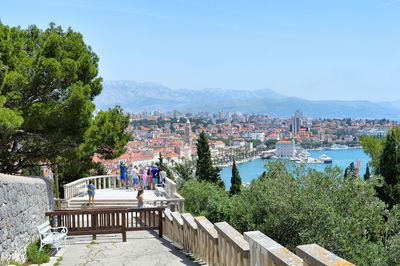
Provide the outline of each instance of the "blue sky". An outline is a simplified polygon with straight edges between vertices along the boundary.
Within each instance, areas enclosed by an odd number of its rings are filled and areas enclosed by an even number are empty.
[[[126,79],[140,81],[152,81],[174,88],[198,89],[206,88],[252,89],[270,88],[282,94],[310,99],[333,99],[383,101],[400,99],[400,0],[302,0],[248,1],[186,0],[130,1],[70,0],[66,1],[48,0],[25,1],[13,0],[8,1],[0,0],[0,18],[3,24],[25,27],[33,23],[44,29],[52,21],[65,28],[69,26],[83,34],[86,41],[100,57],[100,74],[106,80]]]

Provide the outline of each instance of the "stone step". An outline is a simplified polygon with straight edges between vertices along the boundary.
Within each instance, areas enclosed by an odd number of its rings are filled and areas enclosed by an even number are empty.
[[[129,200],[131,201],[123,200],[124,201],[118,200],[95,200],[95,207],[104,208],[117,208],[124,207],[133,208],[138,206],[137,201],[138,200]],[[71,200],[68,205],[68,209],[79,209],[86,208],[89,206],[87,205],[88,201],[86,200]],[[151,200],[145,204],[153,205],[154,204]],[[160,202],[156,202],[156,206],[160,206]]]
[[[136,203],[137,201],[136,199],[128,200],[124,199],[124,200],[119,199],[121,200],[115,199],[116,200],[108,199],[100,199],[96,200],[95,198],[95,202],[112,203],[110,204],[117,203],[132,203],[132,202]],[[77,200],[74,199],[69,201],[71,203],[87,203],[88,201],[87,199]]]

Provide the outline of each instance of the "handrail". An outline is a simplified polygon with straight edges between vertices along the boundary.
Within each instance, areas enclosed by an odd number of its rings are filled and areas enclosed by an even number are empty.
[[[45,213],[52,225],[57,227],[64,226],[68,229],[69,235],[92,235],[94,241],[97,234],[104,234],[121,233],[123,242],[126,242],[126,231],[147,230],[159,229],[159,237],[162,237],[163,231],[162,218],[162,214],[166,207],[150,207],[148,208],[103,208],[91,209],[69,210],[59,210]]]
[[[351,266],[355,265],[339,257],[331,252],[316,244],[309,244],[307,245],[301,245],[296,247],[296,254],[303,259],[304,263],[310,265],[320,265],[325,266],[332,265]]]
[[[116,177],[118,177],[118,175],[100,175],[98,176],[92,176],[81,178],[71,182],[64,185],[64,187],[69,187],[73,185],[81,183],[83,181],[92,180],[98,178]]]
[[[243,235],[233,228],[232,226],[225,222],[221,222],[219,223],[215,223],[214,226],[218,233],[218,247],[219,253],[220,265],[230,265],[247,266],[250,264],[249,255],[249,243],[244,240]]]
[[[68,200],[82,193],[84,193],[86,187],[92,179],[92,181],[96,188],[97,189],[116,188],[121,187],[121,184],[119,180],[118,175],[101,175],[99,176],[95,176],[85,177],[74,181],[64,185],[64,200]]]
[[[232,245],[234,249],[243,254],[244,257],[249,257],[249,246],[248,242],[244,240],[243,235],[241,234],[230,225],[226,222],[218,222],[220,223],[215,223],[214,226],[217,231],[220,238],[222,238],[231,245]]]
[[[173,181],[167,177],[165,179],[165,191],[167,195],[167,197],[172,198],[173,198],[175,193],[176,193],[177,189],[177,184]]]

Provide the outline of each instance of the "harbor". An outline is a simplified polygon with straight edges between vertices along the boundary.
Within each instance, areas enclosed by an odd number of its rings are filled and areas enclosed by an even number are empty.
[[[330,166],[333,167],[339,167],[344,173],[344,169],[352,162],[356,163],[357,160],[360,160],[360,176],[364,175],[366,169],[366,165],[370,158],[361,148],[348,148],[350,149],[318,150],[309,150],[310,156],[314,158],[318,158],[325,154],[332,159],[332,163],[312,163],[304,164],[307,169],[315,169],[323,172],[325,168]],[[265,164],[274,160],[271,156],[269,159],[263,159],[261,158],[243,163],[237,165],[239,170],[240,175],[243,183],[250,183],[254,179],[258,177],[265,171],[266,171]],[[232,173],[232,167],[224,167],[221,172],[221,176],[225,183],[226,188],[229,189],[230,185],[230,180]],[[285,160],[289,164],[293,163],[293,161]]]

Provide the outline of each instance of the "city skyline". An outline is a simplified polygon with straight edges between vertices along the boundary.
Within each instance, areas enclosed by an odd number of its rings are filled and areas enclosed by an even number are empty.
[[[346,1],[342,0],[329,3],[316,1],[279,1],[269,2],[253,1],[245,6],[238,2],[186,1],[157,1],[153,3],[120,1],[113,3],[105,1],[70,1],[66,2],[41,0],[33,2],[13,1],[4,1],[0,13],[0,21],[6,25],[26,27],[34,23],[44,30],[52,21],[64,28],[70,27],[82,33],[86,41],[100,57],[100,75],[106,80],[124,80],[151,81],[176,89],[192,89],[213,88],[254,90],[268,88],[282,94],[314,100],[368,100],[374,102],[400,100],[399,82],[400,54],[397,48],[400,43],[398,12],[400,8],[400,1]]]

